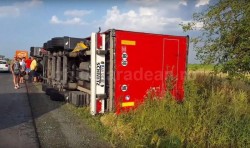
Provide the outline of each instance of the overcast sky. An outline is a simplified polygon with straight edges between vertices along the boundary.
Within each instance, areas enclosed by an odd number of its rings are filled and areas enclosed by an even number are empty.
[[[112,28],[135,31],[140,31],[152,33],[156,33],[178,35],[190,35],[192,38],[192,34],[186,33],[183,32],[179,24],[185,22],[191,21],[193,12],[198,12],[206,8],[209,4],[209,0],[26,0],[0,0],[0,55],[4,55],[9,58],[12,58],[16,49],[24,49],[29,50],[31,46],[42,46],[44,42],[54,37],[63,36],[80,37],[84,38],[90,36],[91,32],[95,32],[98,31],[98,27],[102,27],[102,31]],[[198,63],[195,59],[195,54],[191,45],[189,55],[189,63]]]

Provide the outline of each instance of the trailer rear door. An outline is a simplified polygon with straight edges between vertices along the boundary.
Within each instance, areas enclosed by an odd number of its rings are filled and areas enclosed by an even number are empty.
[[[169,90],[177,100],[181,101],[184,97],[184,83],[186,72],[187,49],[186,38],[169,36],[168,38],[164,38],[164,67],[164,78],[165,84],[164,82],[163,88],[165,88]]]

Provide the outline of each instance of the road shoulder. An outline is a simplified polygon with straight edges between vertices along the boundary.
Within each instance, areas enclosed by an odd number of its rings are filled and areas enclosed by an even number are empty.
[[[41,84],[37,83],[38,84],[27,83],[29,94],[30,102],[31,104],[38,135],[40,141],[41,147],[106,147],[110,147],[107,142],[99,138],[97,133],[89,128],[83,121],[79,119],[69,110],[64,102],[51,101],[49,97],[45,93],[41,91]]]

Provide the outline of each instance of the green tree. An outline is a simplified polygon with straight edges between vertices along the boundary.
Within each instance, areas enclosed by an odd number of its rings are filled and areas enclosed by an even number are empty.
[[[199,30],[201,33],[193,38],[191,40],[197,53],[197,58],[201,61],[206,64],[211,64],[221,65],[222,68],[220,70],[223,72],[228,72],[230,76],[243,76],[245,73],[250,72],[250,0],[220,0],[215,4],[210,6],[205,10],[199,13],[193,13],[193,21],[186,24],[182,24],[183,31]],[[200,28],[196,28],[198,24],[200,24]]]

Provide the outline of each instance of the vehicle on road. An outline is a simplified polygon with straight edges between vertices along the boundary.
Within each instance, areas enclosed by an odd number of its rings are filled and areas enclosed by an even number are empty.
[[[24,56],[26,60],[27,58],[28,60],[28,51],[26,50],[16,50],[15,57],[22,59]]]
[[[9,72],[10,70],[10,66],[6,60],[0,60],[0,72]]]

